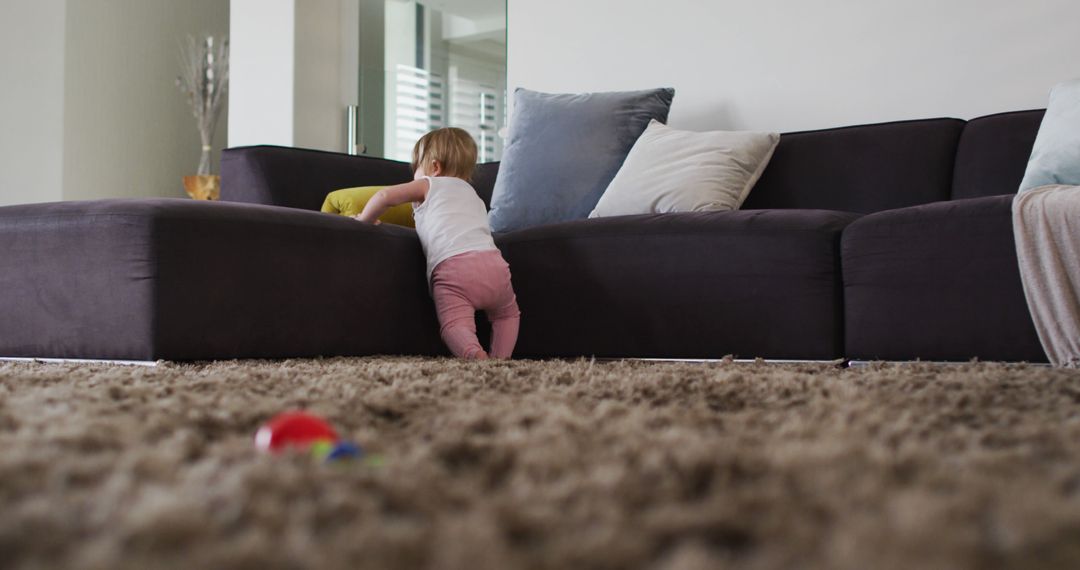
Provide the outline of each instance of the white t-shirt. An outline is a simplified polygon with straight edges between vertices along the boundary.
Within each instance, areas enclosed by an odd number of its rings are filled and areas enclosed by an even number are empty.
[[[413,207],[415,227],[427,259],[427,277],[430,284],[432,272],[439,263],[453,256],[472,251],[481,251],[497,249],[492,238],[486,210],[483,202],[471,185],[461,179],[452,177],[425,177],[430,185],[425,201]]]

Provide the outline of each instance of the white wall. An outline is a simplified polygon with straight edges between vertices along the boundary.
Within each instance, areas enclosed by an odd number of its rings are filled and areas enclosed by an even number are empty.
[[[0,205],[66,200],[127,197],[185,197],[180,177],[196,172],[201,144],[190,109],[174,81],[179,72],[179,42],[188,34],[211,33],[220,35],[228,32],[228,6],[218,0],[4,0],[0,5],[0,71],[6,79],[0,119]],[[219,152],[225,140],[225,124],[220,125],[213,145]]]
[[[340,96],[341,66],[341,41],[339,24],[340,2],[321,0],[309,1],[296,10],[295,47],[296,60],[294,90],[295,117],[294,130],[294,145],[299,147],[320,148],[328,143],[332,145],[345,138],[342,134],[342,109],[337,107]]]
[[[231,39],[230,98],[229,136],[228,143],[229,147],[263,144],[293,146],[293,135],[295,23],[295,0],[230,0]]]
[[[1055,82],[1080,75],[1080,4],[1074,0],[907,0],[835,0],[758,2],[725,0],[666,0],[662,2],[628,2],[624,0],[508,0],[508,65],[510,88],[521,87],[550,92],[603,91],[671,86],[677,89],[669,121],[675,127],[695,129],[765,129],[787,131],[891,120],[946,116],[970,118],[984,114],[1045,106],[1048,90]]]
[[[5,0],[0,6],[0,70],[5,78],[3,101],[0,110],[0,206],[19,203],[57,201],[62,198],[63,130],[64,41],[65,0]]]
[[[187,36],[208,33],[220,36],[229,33],[228,6],[219,0],[72,0],[67,3],[64,98],[64,200],[128,197],[186,197],[181,177],[197,172],[201,144],[192,111],[174,81],[180,72],[179,62],[180,46]],[[226,139],[227,112],[221,117],[213,144],[215,164]]]
[[[345,150],[345,105],[356,98],[357,72],[357,47],[346,40],[351,36],[354,45],[358,26],[359,0],[232,0],[230,5],[232,50],[229,138],[229,147],[266,144],[338,151]]]

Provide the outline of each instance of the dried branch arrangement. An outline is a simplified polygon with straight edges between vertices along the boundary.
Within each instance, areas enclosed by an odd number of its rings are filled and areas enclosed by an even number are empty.
[[[211,143],[224,102],[229,80],[229,45],[227,37],[219,38],[208,35],[197,39],[188,35],[186,43],[181,45],[180,65],[182,74],[176,79],[176,84],[187,97],[192,109],[201,138],[202,150],[197,175],[209,175]]]

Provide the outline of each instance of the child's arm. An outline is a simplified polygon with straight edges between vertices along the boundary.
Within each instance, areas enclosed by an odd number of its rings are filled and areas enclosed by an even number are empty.
[[[424,177],[407,183],[386,187],[375,194],[366,204],[362,212],[353,218],[366,223],[377,223],[377,219],[389,208],[407,202],[422,202],[425,198],[431,183]]]

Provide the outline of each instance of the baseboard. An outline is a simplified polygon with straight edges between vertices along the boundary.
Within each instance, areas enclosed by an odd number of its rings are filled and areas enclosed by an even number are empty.
[[[1049,363],[1012,362],[1002,361],[933,361],[925,360],[903,361],[885,361],[877,360],[873,361],[859,360],[852,360],[847,363],[847,367],[864,367],[874,365],[904,365],[927,364],[942,366],[960,366],[981,363],[994,363],[1023,365],[1037,367],[1052,367]]]
[[[118,365],[139,366],[156,367],[160,361],[120,360],[92,359],[60,358],[44,358],[22,357],[4,357],[0,356],[0,361],[11,361],[41,363],[66,364],[99,364]]]
[[[728,358],[704,359],[656,358],[595,358],[599,362],[614,362],[624,360],[647,362],[696,363],[704,364],[728,362],[747,364],[757,363],[774,364],[802,364],[831,365],[842,368],[847,367],[864,367],[874,365],[904,365],[925,364],[945,366],[959,366],[971,364],[976,361],[931,361],[925,360],[893,361],[873,360],[875,361],[838,359],[828,360],[788,359],[732,359]],[[1001,362],[1007,364],[1019,364],[1037,367],[1051,367],[1050,363],[1008,362]],[[988,363],[997,361],[978,361]]]
[[[875,361],[855,360],[847,361],[843,359],[825,360],[779,359],[671,358],[593,358],[598,362],[636,361],[643,362],[670,363],[711,364],[728,362],[744,364],[762,363],[767,364],[799,364],[832,365],[838,367],[864,367],[874,365],[904,365],[923,364],[960,366],[970,364],[974,361]],[[0,361],[65,364],[97,364],[157,367],[162,361],[90,359],[62,358],[5,357],[0,356]],[[1050,363],[1005,362],[1005,364],[1019,364],[1037,367],[1051,367]]]
[[[819,360],[789,359],[762,359],[720,358],[594,358],[598,362],[607,362],[628,361],[651,362],[692,363],[708,364],[729,362],[745,364],[759,363],[774,364],[811,364],[843,366],[845,362],[843,359]]]

